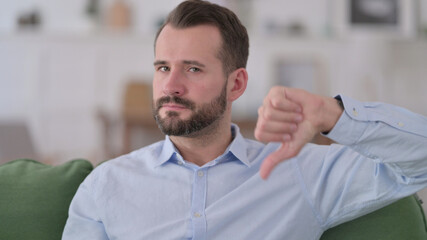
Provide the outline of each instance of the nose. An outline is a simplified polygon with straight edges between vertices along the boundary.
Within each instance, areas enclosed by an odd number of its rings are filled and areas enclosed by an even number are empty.
[[[165,83],[163,87],[163,92],[165,95],[172,96],[181,96],[185,94],[185,86],[183,82],[184,78],[183,73],[182,75],[179,71],[175,70],[176,71],[171,71],[166,79]]]

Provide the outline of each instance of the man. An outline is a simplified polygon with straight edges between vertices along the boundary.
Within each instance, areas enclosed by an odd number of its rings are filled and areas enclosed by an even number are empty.
[[[245,69],[248,53],[248,39],[246,31],[232,12],[222,7],[203,1],[190,0],[182,3],[171,13],[155,39],[155,51],[153,89],[153,114],[160,128],[166,135],[165,140],[107,162],[96,168],[81,185],[71,204],[63,239],[305,239],[318,239],[326,229],[372,211],[421,189],[427,185],[427,119],[391,105],[375,103],[362,103],[344,96],[332,98],[318,96],[302,90],[279,87],[273,87],[260,108],[255,135],[260,141],[271,142],[266,145],[242,137],[237,126],[231,124],[231,103],[242,95],[247,85],[248,75]],[[319,132],[339,143],[331,146],[319,146],[307,143]]]

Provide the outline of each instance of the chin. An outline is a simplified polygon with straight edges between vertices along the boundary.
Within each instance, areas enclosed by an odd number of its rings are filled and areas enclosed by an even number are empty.
[[[160,115],[162,119],[178,119],[184,121],[185,121],[191,118],[190,114],[182,113],[183,112],[171,111],[166,111],[165,113]]]

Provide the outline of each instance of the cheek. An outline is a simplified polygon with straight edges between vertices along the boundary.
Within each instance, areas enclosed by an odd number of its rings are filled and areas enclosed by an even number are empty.
[[[152,93],[153,99],[159,99],[157,98],[161,97],[162,90],[161,86],[158,81],[156,81],[154,80],[152,84],[153,84],[152,87]]]
[[[191,95],[190,98],[196,99],[201,103],[205,103],[210,102],[211,99],[215,96],[216,96],[216,89],[213,87],[198,87],[197,89],[193,90]]]

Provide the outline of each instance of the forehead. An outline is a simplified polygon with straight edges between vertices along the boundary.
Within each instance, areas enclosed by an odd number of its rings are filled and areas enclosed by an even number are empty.
[[[210,25],[201,25],[185,28],[175,28],[168,24],[161,31],[156,41],[155,54],[156,59],[168,58],[166,60],[177,58],[186,58],[196,60],[199,58],[214,58],[218,59],[218,53],[221,46],[222,40],[220,33],[217,27]]]

